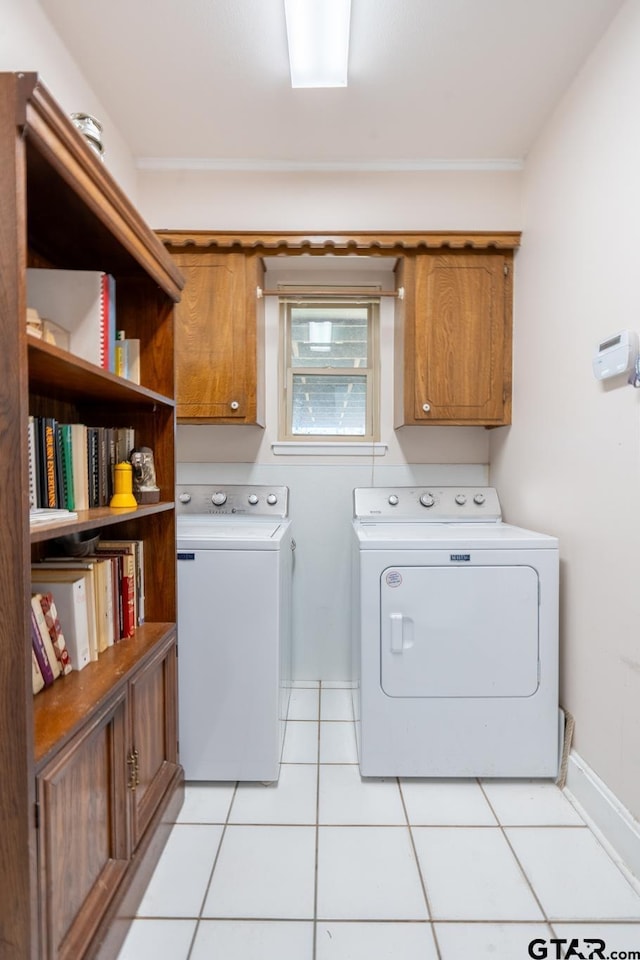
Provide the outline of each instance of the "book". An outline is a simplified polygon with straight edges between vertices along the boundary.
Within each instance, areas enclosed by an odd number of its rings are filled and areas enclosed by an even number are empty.
[[[87,464],[86,468],[88,473],[88,492],[89,508],[99,507],[99,455],[98,428],[92,427],[87,427]]]
[[[65,521],[72,521],[78,519],[78,514],[74,511],[70,511],[64,508],[32,508],[29,513],[30,525],[34,526],[48,524],[57,523]]]
[[[51,576],[49,570],[40,568],[35,564],[32,568],[32,589],[42,593],[51,593],[54,597],[57,613],[64,632],[66,645],[71,659],[72,668],[77,671],[81,670],[90,662],[89,639],[85,578],[82,571],[62,571],[63,577],[55,573]]]
[[[135,429],[132,427],[125,427],[121,428],[116,428],[116,440],[115,463],[129,462],[132,451],[135,449]]]
[[[56,655],[48,628],[45,619],[41,604],[41,598],[39,592],[31,596],[31,604],[34,617],[40,633],[54,680],[60,676],[62,671],[60,663]]]
[[[99,646],[98,635],[100,612],[99,607],[102,602],[102,595],[96,590],[96,581],[93,562],[80,559],[64,557],[47,558],[41,563],[32,565],[32,580],[45,576],[50,582],[73,580],[82,577],[85,581],[86,612],[88,637],[89,657],[91,661],[97,661],[99,654]],[[49,591],[56,595],[55,589],[50,586]]]
[[[53,648],[56,656],[60,664],[62,675],[66,675],[72,671],[72,665],[70,655],[66,645],[65,639],[59,619],[55,602],[52,593],[43,593],[39,595],[40,601],[46,623],[51,639]]]
[[[62,505],[58,502],[57,493],[57,484],[56,477],[57,473],[56,464],[56,450],[55,446],[56,426],[55,419],[47,417],[43,419],[43,454],[45,466],[45,489],[44,493],[45,499],[43,505],[49,508],[60,508]]]
[[[38,507],[36,471],[37,469],[36,452],[35,425],[35,417],[30,415],[28,418],[28,466],[29,476],[28,480],[29,486],[29,509]]]
[[[116,328],[115,288],[115,278],[111,275],[107,275],[108,283],[108,327],[109,331],[108,342],[108,348],[109,352],[107,369],[111,372],[115,374],[115,350]]]
[[[34,696],[44,688],[45,684],[43,675],[38,662],[35,651],[32,646],[31,656],[32,664],[32,687]]]
[[[87,436],[87,428],[84,424],[73,423],[68,425],[70,429],[70,436],[74,502],[76,510],[89,510],[89,486],[87,465],[88,459]]]
[[[70,336],[70,352],[103,369],[109,370],[111,342],[110,325],[110,315],[111,281],[106,273],[99,271],[28,268],[27,272],[27,307],[37,310],[41,318],[50,320],[67,330]]]
[[[54,675],[49,661],[48,656],[36,618],[35,613],[32,606],[31,613],[31,633],[32,649],[35,654],[38,663],[45,687],[51,686],[54,681]]]
[[[61,475],[62,485],[62,501],[60,505],[70,510],[75,510],[75,498],[73,468],[72,443],[72,439],[71,424],[58,424],[58,441],[60,452]]]
[[[139,623],[138,612],[138,581],[136,555],[138,541],[100,541],[95,549],[97,553],[118,554],[122,556],[122,568],[120,589],[122,610],[122,623],[121,638],[133,636],[136,627]]]
[[[128,379],[140,385],[141,380],[140,365],[140,340],[136,338],[126,338],[122,335],[124,331],[119,331],[115,343],[115,373],[120,376]]]

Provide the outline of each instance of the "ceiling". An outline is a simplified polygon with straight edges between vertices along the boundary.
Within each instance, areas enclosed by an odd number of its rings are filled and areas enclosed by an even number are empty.
[[[623,0],[352,0],[349,82],[347,89],[292,90],[289,81],[283,0],[108,0],[39,0],[42,6],[141,166],[206,166],[233,169],[416,169],[443,166],[508,167],[522,162],[547,116],[621,6]]]

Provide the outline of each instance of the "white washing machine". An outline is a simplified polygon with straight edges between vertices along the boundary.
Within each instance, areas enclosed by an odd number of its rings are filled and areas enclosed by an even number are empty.
[[[366,488],[354,490],[353,555],[353,646],[354,708],[360,769],[363,776],[556,778],[559,769],[562,716],[558,701],[558,541],[553,537],[503,523],[495,488]]]
[[[288,513],[288,488],[250,485],[184,485],[177,488],[177,529],[180,757],[188,781],[229,780],[274,781],[278,779],[291,684],[291,592],[294,544]]]

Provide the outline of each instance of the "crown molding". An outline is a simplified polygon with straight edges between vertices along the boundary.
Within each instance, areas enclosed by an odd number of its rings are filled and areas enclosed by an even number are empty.
[[[290,232],[250,232],[246,231],[230,232],[215,232],[204,230],[157,230],[157,235],[168,248],[175,249],[190,247],[227,251],[250,250],[262,254],[268,251],[282,251],[297,253],[366,253],[373,255],[385,252],[441,248],[458,249],[485,249],[490,248],[512,250],[520,245],[520,232],[512,231],[480,232],[417,232],[395,231],[336,232],[331,234],[304,231]]]

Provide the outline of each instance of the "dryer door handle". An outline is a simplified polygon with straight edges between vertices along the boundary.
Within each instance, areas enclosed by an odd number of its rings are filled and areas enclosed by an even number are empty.
[[[403,628],[404,618],[402,613],[390,613],[390,648],[392,653],[402,653],[404,648],[403,639]]]

